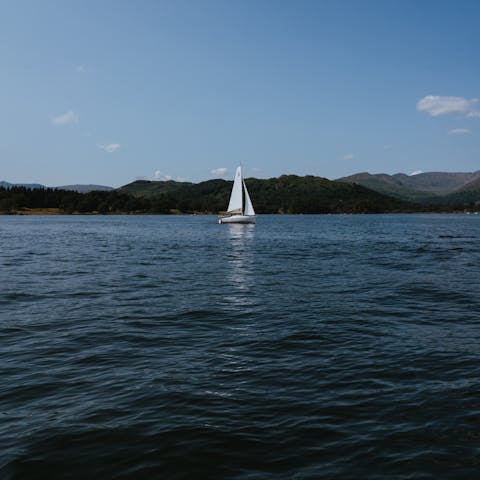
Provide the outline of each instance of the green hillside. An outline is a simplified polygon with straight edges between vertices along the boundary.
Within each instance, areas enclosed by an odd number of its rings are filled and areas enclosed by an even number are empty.
[[[188,182],[177,182],[172,180],[166,181],[159,181],[137,180],[127,185],[123,186],[117,189],[124,193],[130,194],[136,196],[148,196],[155,195],[161,193],[167,193],[182,187],[193,185],[192,183]]]
[[[278,178],[264,179],[249,178],[245,180],[257,213],[344,213],[410,211],[417,209],[414,205],[368,189],[363,186],[334,181],[319,177],[311,176],[300,177],[293,175],[284,175]],[[121,192],[137,192],[136,195],[151,199],[153,204],[163,208],[188,212],[210,212],[215,213],[226,209],[232,185],[232,181],[218,180],[211,180],[195,184],[188,184],[169,182],[168,189],[162,184],[168,182],[142,182],[140,190],[137,185],[138,181],[120,188]]]

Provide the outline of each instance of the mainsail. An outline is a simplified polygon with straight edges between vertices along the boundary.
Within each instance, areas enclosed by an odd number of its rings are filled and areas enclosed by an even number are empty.
[[[241,167],[239,166],[236,171],[234,182],[228,207],[227,211],[229,214],[236,213],[242,213],[243,209],[242,187],[242,183]]]

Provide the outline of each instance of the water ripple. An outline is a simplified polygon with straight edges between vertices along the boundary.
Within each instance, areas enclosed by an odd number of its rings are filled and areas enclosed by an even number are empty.
[[[3,217],[0,232],[0,474],[4,479],[209,478],[456,479],[475,478],[480,462],[480,405],[478,368],[480,357],[480,242],[480,224],[474,216],[431,215],[315,216],[261,216],[256,226],[219,225],[209,216]]]

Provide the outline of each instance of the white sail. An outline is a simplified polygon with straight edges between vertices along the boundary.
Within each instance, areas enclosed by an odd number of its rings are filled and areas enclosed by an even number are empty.
[[[246,186],[244,181],[242,179],[243,184],[245,199],[245,206],[244,215],[255,215],[255,213],[249,194]]]
[[[254,209],[244,181],[243,180],[241,171],[241,167],[238,167],[235,174],[234,182],[228,207],[227,215],[223,215],[218,218],[218,223],[225,223],[256,224],[256,217]]]
[[[242,188],[242,180],[241,167],[239,166],[236,171],[234,182],[228,207],[227,212],[230,213],[242,213],[243,209]]]

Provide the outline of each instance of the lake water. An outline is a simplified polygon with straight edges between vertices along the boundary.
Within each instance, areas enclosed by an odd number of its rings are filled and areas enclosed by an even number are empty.
[[[1,216],[0,221],[0,467],[1,479],[216,478],[255,479],[474,478],[480,467],[480,216],[440,215],[276,216],[259,216],[257,225],[218,225],[214,216]]]

